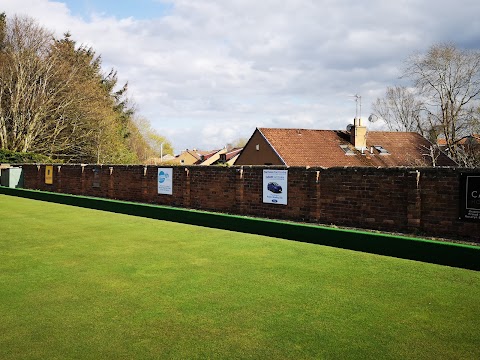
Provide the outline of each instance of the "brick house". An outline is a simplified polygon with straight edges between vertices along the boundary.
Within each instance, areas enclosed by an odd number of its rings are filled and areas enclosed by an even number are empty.
[[[243,148],[234,148],[230,150],[223,148],[219,150],[205,151],[195,150],[197,149],[183,151],[181,154],[176,156],[171,162],[184,165],[200,165],[205,166],[223,164],[233,165],[238,156]]]
[[[199,163],[199,165],[208,166],[208,165],[212,165],[218,162],[218,161],[223,154],[227,153],[227,149],[225,148],[223,148],[219,150],[215,150],[208,154],[202,157],[203,161]]]
[[[219,150],[205,151],[195,149],[191,150],[187,149],[175,157],[175,159],[171,162],[177,163],[183,165],[197,165],[201,164],[208,159],[215,155]]]
[[[220,154],[219,158],[214,162],[213,161],[212,165],[225,164],[230,165],[234,165],[241,152],[244,148],[231,148],[233,149],[227,151],[226,148],[224,153]]]
[[[430,142],[417,133],[411,132],[401,132],[367,131],[367,127],[362,125],[360,119],[355,119],[355,123],[348,126],[346,131],[338,130],[318,130],[274,128],[256,128],[234,165],[276,165],[289,166],[332,167],[366,167],[433,166],[456,166],[455,162],[443,153],[433,148]]]

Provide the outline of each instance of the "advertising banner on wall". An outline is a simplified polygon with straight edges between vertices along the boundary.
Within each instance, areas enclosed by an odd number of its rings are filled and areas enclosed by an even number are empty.
[[[288,170],[263,170],[263,202],[265,203],[280,204],[287,205],[288,183]]]
[[[45,168],[45,184],[53,184],[53,166],[49,165],[48,164]]]
[[[462,220],[471,221],[476,221],[480,222],[480,173],[464,174],[462,173],[460,176],[460,214],[459,218]]]
[[[173,168],[158,168],[158,194],[162,194],[171,195],[173,194]]]

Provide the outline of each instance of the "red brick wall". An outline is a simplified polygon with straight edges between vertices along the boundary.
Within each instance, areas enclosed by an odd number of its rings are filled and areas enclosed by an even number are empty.
[[[22,165],[24,170],[24,182],[26,188],[157,204],[271,218],[350,226],[362,228],[422,234],[432,236],[457,236],[480,242],[480,223],[459,221],[459,176],[462,169],[414,168],[307,168],[293,167],[288,169],[288,206],[262,203],[263,166],[225,167],[179,166],[173,168],[173,195],[158,195],[157,190],[157,166],[139,166],[54,165],[53,185],[45,185],[45,165]],[[94,170],[98,170],[96,179]]]

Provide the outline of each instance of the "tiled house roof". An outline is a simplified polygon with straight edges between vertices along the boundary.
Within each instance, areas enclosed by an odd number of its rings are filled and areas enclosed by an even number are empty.
[[[465,146],[466,145],[475,145],[480,144],[480,134],[473,134],[464,137],[458,140],[457,144]],[[446,146],[447,144],[446,140],[443,138],[441,138],[437,140],[437,144],[440,146]]]
[[[203,157],[203,161],[198,164],[201,165],[206,166],[214,164],[219,160],[221,156],[227,152],[227,149],[225,148],[222,149],[213,151]]]
[[[281,161],[288,166],[336,167],[343,166],[363,166],[386,167],[411,166],[432,166],[432,161],[428,154],[431,143],[417,133],[409,132],[387,132],[371,131],[366,134],[366,149],[363,153],[355,148],[350,141],[350,131],[296,129],[260,128],[257,130],[276,153]],[[455,166],[454,162],[441,152],[436,160],[436,166]],[[242,154],[235,164],[246,164],[241,161]],[[250,144],[250,140],[245,148],[254,146],[261,147],[258,145]]]
[[[222,150],[220,148],[220,150],[202,151],[199,152],[200,157],[203,161],[207,160],[216,154],[220,151]]]
[[[218,159],[210,165],[226,164],[231,165],[233,165],[236,159],[239,155],[241,152],[243,148],[234,148],[229,151],[225,150],[224,152],[220,154]]]
[[[233,148],[233,149],[226,153],[225,156],[225,160],[228,161],[235,157],[236,156],[241,152],[243,148]]]

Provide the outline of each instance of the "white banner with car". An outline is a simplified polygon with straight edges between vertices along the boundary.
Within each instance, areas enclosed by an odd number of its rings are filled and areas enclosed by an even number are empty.
[[[263,170],[263,202],[265,203],[280,204],[287,205],[288,181],[288,170]]]

